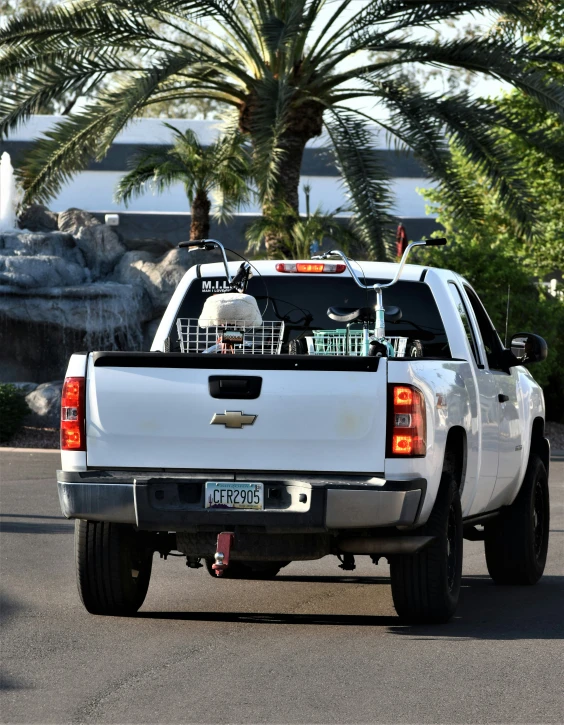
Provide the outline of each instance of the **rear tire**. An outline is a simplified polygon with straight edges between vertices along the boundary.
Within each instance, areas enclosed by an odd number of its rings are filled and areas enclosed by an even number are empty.
[[[303,355],[308,354],[307,341],[302,338],[291,340],[288,344],[288,354],[293,355]]]
[[[147,545],[142,534],[135,531],[131,526],[123,524],[77,520],[75,524],[75,555],[78,589],[81,600],[87,611],[93,614],[116,616],[125,616],[134,614],[142,605],[147,593],[151,574],[153,551]]]
[[[451,474],[445,472],[442,476],[439,490],[436,501],[428,521],[422,528],[417,530],[417,535],[436,536],[436,540],[418,554],[393,557],[390,562],[391,582],[394,605],[399,616],[404,621],[410,623],[445,623],[451,618],[457,607],[460,591],[462,571],[463,545],[463,531],[460,498],[457,483]]]
[[[274,579],[281,569],[290,562],[243,562],[237,561],[231,562],[221,577],[218,577],[212,567],[214,560],[206,558],[205,563],[208,573],[215,578],[253,580],[267,580]]]
[[[549,534],[550,516],[548,479],[545,467],[540,458],[533,454],[530,459],[521,488],[514,502],[500,513],[492,522],[485,525],[485,547],[486,561],[489,573],[496,584],[505,585],[533,585],[541,578],[546,564]]]
[[[408,347],[408,357],[423,358],[424,354],[423,345],[421,341],[417,340],[412,340]]]

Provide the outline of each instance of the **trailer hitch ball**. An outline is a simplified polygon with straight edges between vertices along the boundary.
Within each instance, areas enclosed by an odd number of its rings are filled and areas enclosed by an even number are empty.
[[[216,576],[221,577],[229,565],[230,552],[234,539],[234,533],[230,532],[221,532],[217,538],[217,550],[214,556],[215,562],[212,566],[212,570],[215,571]]]
[[[217,576],[222,576],[225,567],[224,560],[224,552],[215,552],[215,562],[212,566],[212,568],[215,572]]]

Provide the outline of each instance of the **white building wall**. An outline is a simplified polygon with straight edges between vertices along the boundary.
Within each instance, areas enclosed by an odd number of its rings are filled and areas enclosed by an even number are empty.
[[[92,212],[121,212],[184,213],[190,211],[182,184],[174,185],[164,194],[154,194],[150,191],[131,201],[128,206],[116,203],[114,199],[115,187],[125,171],[105,170],[87,170],[77,174],[48,205],[55,211],[61,211],[70,207],[84,208]],[[419,190],[432,187],[434,182],[426,178],[396,176],[392,184],[395,200],[390,212],[398,217],[422,218],[426,216],[426,203]],[[329,212],[341,207],[347,208],[346,191],[339,176],[302,176],[302,185],[307,182],[311,187],[310,202],[312,211],[319,207]],[[136,119],[115,140],[114,145],[170,144],[174,138],[172,132],[164,126],[162,119]],[[8,141],[30,142],[43,134],[62,118],[53,116],[34,116],[24,125],[9,135]],[[220,128],[218,122],[174,119],[170,122],[180,129],[193,128],[202,144],[207,145],[218,135]],[[323,136],[307,145],[311,148],[322,148],[326,142]],[[261,213],[258,205],[250,205],[240,212],[247,214]],[[386,151],[384,137],[374,134],[375,145]],[[305,213],[305,196],[302,188],[300,192],[300,212]]]

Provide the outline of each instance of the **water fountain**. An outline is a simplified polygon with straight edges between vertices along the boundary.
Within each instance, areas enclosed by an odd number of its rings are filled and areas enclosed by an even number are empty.
[[[77,350],[147,349],[166,305],[186,269],[194,264],[210,261],[208,253],[190,253],[183,249],[173,249],[161,257],[145,252],[128,250],[114,228],[102,223],[89,213],[78,209],[70,209],[58,214],[39,206],[28,208],[25,213],[27,229],[18,229],[17,210],[20,198],[9,153],[3,153],[0,162],[0,382],[24,382],[31,391],[26,398],[33,414],[27,423],[34,426],[57,426],[63,375],[70,355]]]
[[[45,210],[59,229],[48,231],[33,231],[17,228],[18,193],[9,154],[3,153],[0,165],[0,381],[32,381],[39,383],[60,379],[64,373],[69,356],[76,350],[140,349],[147,346],[149,338],[173,291],[188,267],[203,261],[209,261],[185,250],[171,250],[162,257],[127,249],[114,228],[104,225],[90,213],[74,208],[58,214]]]
[[[5,152],[1,155],[0,164],[0,232],[14,230],[17,228],[16,210],[19,202],[18,194],[15,180],[14,171],[9,153]]]

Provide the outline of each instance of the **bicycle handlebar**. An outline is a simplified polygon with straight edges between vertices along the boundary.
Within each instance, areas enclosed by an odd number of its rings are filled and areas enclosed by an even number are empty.
[[[332,256],[338,256],[343,260],[346,266],[357,285],[363,289],[373,289],[375,290],[387,288],[397,283],[400,277],[411,249],[418,246],[444,246],[447,242],[446,238],[436,238],[411,242],[404,252],[400,261],[398,269],[395,276],[392,281],[384,284],[378,283],[371,285],[366,285],[361,282],[355,270],[354,270],[345,254],[340,250],[332,250],[321,255],[314,256],[311,258],[320,260],[327,259]]]
[[[229,274],[228,262],[225,249],[222,243],[214,239],[205,239],[201,240],[193,240],[181,242],[178,244],[178,248],[190,248],[194,248],[198,249],[211,250],[215,248],[219,248],[223,258],[223,262],[227,279],[229,286],[233,283],[233,277]]]

